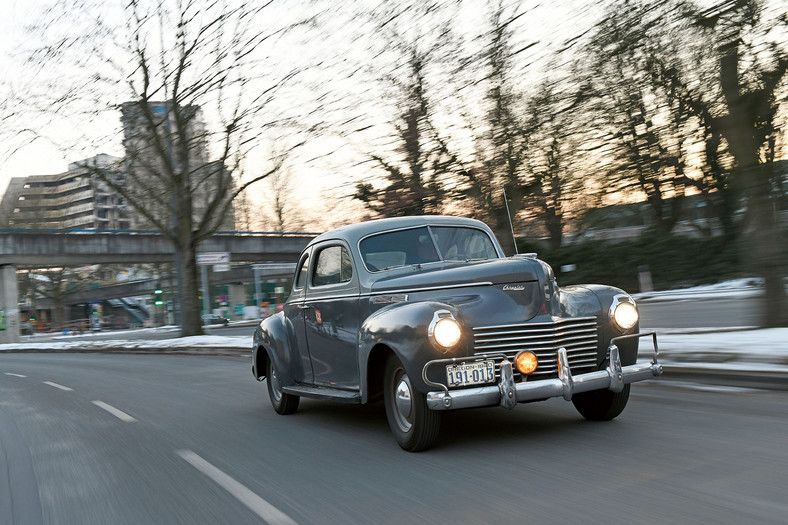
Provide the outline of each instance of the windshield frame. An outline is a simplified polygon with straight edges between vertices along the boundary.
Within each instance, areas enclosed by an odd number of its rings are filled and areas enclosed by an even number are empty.
[[[444,224],[420,224],[417,225],[375,232],[360,238],[357,244],[357,251],[362,264],[365,270],[370,273],[378,273],[402,268],[417,267],[446,263],[467,263],[485,260],[492,260],[493,256],[481,259],[448,258],[441,251],[433,228],[452,228],[470,230],[483,234],[495,254],[495,260],[504,257],[495,241],[485,229],[465,224],[458,225]],[[400,264],[383,268],[371,269],[368,264],[362,248],[362,243],[370,238],[397,232],[411,230],[422,229],[426,228],[429,234],[433,249],[437,255],[438,259],[434,261],[422,262],[420,263]]]

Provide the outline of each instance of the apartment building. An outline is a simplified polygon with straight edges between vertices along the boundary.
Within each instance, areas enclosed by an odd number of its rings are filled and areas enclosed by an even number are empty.
[[[104,230],[154,229],[153,225],[104,182],[94,175],[97,170],[111,177],[128,192],[135,193],[140,202],[145,202],[148,210],[166,223],[171,218],[171,186],[167,186],[167,168],[162,160],[162,149],[170,158],[170,168],[186,172],[195,220],[199,220],[208,210],[213,197],[219,188],[233,187],[231,177],[222,163],[210,161],[202,112],[199,106],[187,106],[180,111],[181,129],[177,129],[172,113],[164,102],[149,102],[149,112],[143,102],[127,102],[120,105],[125,157],[121,158],[103,154],[70,164],[64,173],[12,178],[0,204],[0,227],[8,228],[77,229]],[[234,230],[234,211],[231,206],[222,219],[220,230]],[[183,154],[185,145],[188,155]]]
[[[123,198],[102,182],[91,176],[91,168],[100,168],[108,171],[122,181],[121,159],[102,153],[94,157],[70,164],[66,172],[50,175],[38,175],[12,178],[0,204],[0,227],[31,229],[65,229],[120,230],[129,229],[131,225],[130,211]]]
[[[191,105],[180,108],[177,122],[174,113],[166,102],[148,102],[146,107],[144,102],[125,102],[121,106],[121,120],[124,132],[125,168],[127,186],[130,190],[137,189],[142,200],[148,203],[155,215],[166,218],[172,213],[169,198],[165,193],[172,188],[169,170],[181,173],[192,197],[193,218],[198,222],[206,212],[210,203],[220,188],[232,187],[233,183],[229,174],[222,163],[209,160],[208,137],[200,106]],[[234,230],[234,213],[232,206],[222,219],[221,230]],[[133,227],[143,229],[150,227],[146,219],[140,216],[133,216]],[[162,151],[168,159],[167,164],[162,160]]]

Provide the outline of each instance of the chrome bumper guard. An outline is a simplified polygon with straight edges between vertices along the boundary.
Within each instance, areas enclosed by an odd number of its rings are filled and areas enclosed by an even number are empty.
[[[422,378],[428,386],[442,389],[427,394],[427,406],[433,410],[447,410],[500,405],[511,410],[520,402],[538,400],[561,396],[569,402],[575,393],[606,389],[616,392],[621,392],[626,384],[648,379],[661,375],[663,371],[658,359],[657,337],[655,331],[616,337],[611,340],[608,350],[610,363],[606,369],[573,376],[569,366],[566,349],[562,348],[557,349],[558,371],[559,378],[514,382],[512,364],[504,354],[475,355],[470,357],[433,360],[425,364],[422,373]],[[447,385],[430,381],[427,377],[428,368],[437,364],[447,364],[501,358],[500,367],[500,381],[496,384],[450,391]],[[621,365],[619,349],[616,345],[618,341],[642,337],[652,337],[654,349],[651,364]]]

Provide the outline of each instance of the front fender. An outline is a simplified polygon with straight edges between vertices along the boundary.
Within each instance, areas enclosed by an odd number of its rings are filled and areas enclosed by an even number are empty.
[[[561,288],[561,302],[564,313],[571,316],[596,316],[598,321],[598,365],[602,366],[607,358],[607,350],[612,338],[622,335],[639,333],[639,322],[629,330],[623,332],[615,325],[610,316],[610,309],[616,295],[630,296],[624,291],[615,287],[604,285],[578,285]],[[628,339],[618,344],[622,365],[631,365],[636,363],[638,350],[639,338]]]
[[[292,327],[281,311],[261,321],[255,332],[253,342],[253,374],[259,381],[265,377],[267,360],[271,359],[276,370],[280,384],[286,387],[295,383],[295,373],[298,358],[291,342],[293,337],[293,331]]]
[[[366,319],[359,331],[359,369],[362,373],[361,382],[362,391],[365,395],[371,380],[367,375],[369,369],[370,355],[373,349],[385,346],[394,353],[403,365],[409,376],[413,387],[420,392],[427,393],[429,389],[422,379],[422,370],[426,362],[435,359],[468,355],[472,345],[472,335],[469,328],[464,324],[460,311],[454,306],[448,303],[436,301],[424,301],[409,303],[398,303],[379,310]],[[448,310],[464,329],[461,340],[453,349],[446,351],[439,349],[430,342],[428,336],[428,328],[438,310]]]

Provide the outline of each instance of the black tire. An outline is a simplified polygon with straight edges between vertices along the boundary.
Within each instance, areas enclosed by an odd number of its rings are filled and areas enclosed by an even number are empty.
[[[630,392],[630,384],[626,384],[622,391],[617,393],[609,390],[597,390],[576,394],[572,398],[572,402],[580,414],[585,418],[592,421],[608,421],[618,416],[623,411],[627,404]]]
[[[384,402],[388,421],[392,432],[399,446],[405,450],[412,452],[422,451],[432,446],[438,438],[440,426],[440,413],[429,409],[426,402],[426,396],[413,388],[406,371],[396,356],[392,355],[387,360],[384,373]]]
[[[266,368],[266,382],[270,400],[273,407],[278,414],[287,415],[295,413],[299,405],[300,397],[282,392],[274,369],[271,360],[268,358]]]

